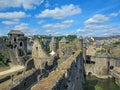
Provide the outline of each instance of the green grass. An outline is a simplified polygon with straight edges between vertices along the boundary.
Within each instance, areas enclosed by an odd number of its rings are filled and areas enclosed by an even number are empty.
[[[95,90],[104,90],[98,85],[96,85],[95,88]]]
[[[97,53],[101,53],[102,54],[106,52],[106,50],[100,49],[102,50],[98,50]]]

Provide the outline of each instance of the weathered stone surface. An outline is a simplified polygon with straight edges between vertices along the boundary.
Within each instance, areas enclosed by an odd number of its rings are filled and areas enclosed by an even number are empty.
[[[37,69],[40,68],[44,68],[44,66],[47,60],[45,60],[49,58],[46,52],[43,50],[39,40],[37,39],[35,40],[34,41],[34,42],[32,50],[32,57],[34,60],[34,64]]]
[[[7,45],[9,48],[10,60],[11,58],[12,63],[22,65],[25,63],[19,58],[25,56],[26,56],[27,52],[27,37],[25,37],[23,33],[21,31],[17,30],[11,30],[8,34],[9,41],[8,39],[8,45]]]
[[[57,51],[56,42],[55,38],[53,36],[49,45],[50,47],[50,51],[52,51],[56,52]]]
[[[31,89],[34,90],[82,90],[82,83],[84,82],[84,78],[83,73],[84,75],[83,67],[84,69],[83,64],[83,59],[81,58],[80,51],[78,51],[73,55],[71,56],[57,67],[56,70],[51,72],[48,77],[41,80],[40,83],[39,83]]]
[[[93,75],[108,75],[109,68],[108,63],[108,59],[104,58],[98,58],[92,57],[92,62],[94,59],[95,63],[96,64],[86,64],[85,67],[86,73],[87,75],[90,71]]]
[[[50,66],[54,64],[54,57],[56,56],[49,56],[46,52],[42,47],[40,42],[37,38],[36,40],[34,40],[32,51],[32,57],[34,60],[34,64],[36,69],[45,69],[46,65]]]

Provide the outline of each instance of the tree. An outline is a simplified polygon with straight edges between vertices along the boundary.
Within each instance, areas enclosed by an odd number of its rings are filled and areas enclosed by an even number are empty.
[[[9,64],[8,63],[10,62],[8,58],[5,58],[0,52],[0,65],[3,66],[8,66]]]
[[[75,35],[69,35],[66,37],[68,41],[72,42],[73,40],[77,38],[77,36]]]

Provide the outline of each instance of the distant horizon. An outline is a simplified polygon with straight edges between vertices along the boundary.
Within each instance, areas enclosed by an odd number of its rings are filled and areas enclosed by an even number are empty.
[[[76,34],[74,34],[62,35],[54,35],[48,34],[50,35],[44,34],[40,34],[30,35],[26,35],[24,32],[24,35],[28,37],[31,36],[55,36],[55,37],[59,36],[57,37],[62,36],[74,35]],[[114,33],[110,35],[106,35],[102,36],[103,35],[99,36],[92,36],[94,35],[88,36],[84,36],[80,35],[85,38],[86,37],[107,37],[116,36],[120,36],[120,33],[114,34],[116,33]],[[6,35],[0,35],[0,37],[7,36],[8,36],[9,31]],[[78,39],[80,36],[78,36],[76,35]]]
[[[60,36],[64,35],[65,36],[70,34],[71,35],[84,36],[82,37],[91,36],[99,36],[97,37],[110,36],[116,34],[120,34],[120,1],[118,0],[108,0],[110,1],[102,0],[92,0],[92,2],[89,0],[62,0],[58,1],[54,0],[36,0],[36,2],[33,0],[26,0],[28,1],[22,0],[1,0],[0,3],[0,36],[7,36],[8,32],[11,30],[20,30],[28,36],[29,35],[45,35]]]

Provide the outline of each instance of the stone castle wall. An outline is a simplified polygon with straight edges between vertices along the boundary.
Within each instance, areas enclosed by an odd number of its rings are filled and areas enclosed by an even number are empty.
[[[107,75],[109,74],[109,70],[112,65],[113,68],[118,67],[119,67],[118,64],[118,62],[119,60],[115,58],[105,57],[91,57],[91,62],[95,62],[93,63],[85,64],[86,75],[87,75],[91,72],[94,76],[95,75],[99,76],[97,75],[101,76],[104,75],[102,76]]]
[[[28,89],[31,85],[38,81],[37,80],[38,78],[37,78],[40,73],[40,71],[39,70],[28,71],[27,73],[24,73],[24,74],[23,73],[17,76],[13,76],[13,79],[11,79],[9,77],[5,78],[7,80],[7,79],[10,79],[9,81],[13,83],[10,83],[7,87],[3,88],[1,90],[25,90]],[[17,77],[19,77],[19,79]],[[23,74],[23,75],[22,75]]]
[[[48,74],[50,75],[48,77],[43,79],[36,85],[31,89],[34,90],[83,90],[82,85],[84,82],[84,69],[83,60],[82,56],[81,51],[77,51],[77,52],[74,53],[76,54],[71,55],[69,58],[59,65],[58,66],[55,70]]]
[[[108,73],[108,60],[105,58],[100,58],[92,57],[91,60],[96,62],[94,63],[96,64],[86,64],[85,66],[86,74],[88,75],[90,71],[92,74],[99,75],[107,75]]]

